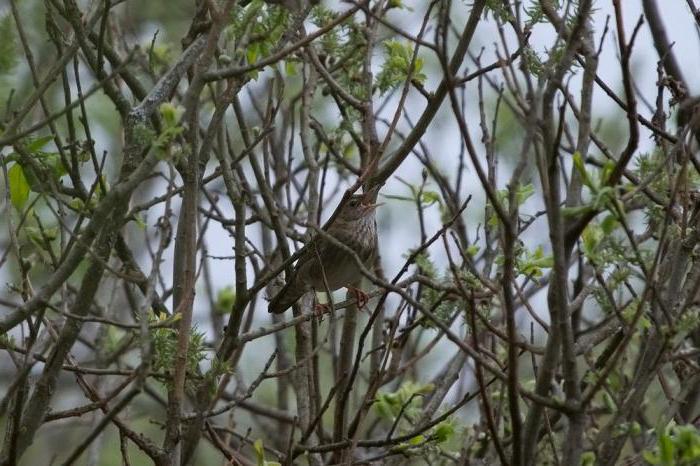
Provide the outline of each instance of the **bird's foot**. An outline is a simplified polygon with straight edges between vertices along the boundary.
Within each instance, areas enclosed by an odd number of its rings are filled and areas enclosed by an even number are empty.
[[[324,314],[329,313],[331,309],[330,305],[328,304],[316,303],[314,306],[314,312],[315,316],[319,319],[322,319]]]
[[[355,298],[357,303],[357,307],[360,309],[364,308],[367,304],[369,300],[369,295],[360,289],[355,287],[350,286],[346,288],[350,294]]]

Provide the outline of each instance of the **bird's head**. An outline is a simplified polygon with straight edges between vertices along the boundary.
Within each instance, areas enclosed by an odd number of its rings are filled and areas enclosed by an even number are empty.
[[[349,199],[343,206],[339,214],[340,219],[344,221],[356,221],[374,215],[375,209],[382,203],[376,203],[375,201],[379,186],[371,189],[365,193],[352,195]]]

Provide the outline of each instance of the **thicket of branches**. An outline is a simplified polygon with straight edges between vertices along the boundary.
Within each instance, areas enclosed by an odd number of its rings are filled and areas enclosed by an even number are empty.
[[[12,0],[0,12],[0,90],[5,104],[0,125],[2,208],[0,243],[1,464],[301,464],[477,464],[532,465],[697,464],[700,458],[698,423],[700,388],[700,333],[698,312],[700,217],[700,121],[688,80],[697,69],[697,57],[676,58],[672,42],[695,40],[665,29],[656,0],[642,0],[645,18],[630,18],[623,1],[464,1],[352,0],[343,2],[235,0],[179,2]],[[267,316],[267,299],[279,289],[303,245],[350,194],[382,185],[378,259],[362,273],[371,301],[360,310],[353,296],[337,294],[327,315],[314,312],[315,303],[328,297],[309,294],[287,314]],[[659,65],[630,71],[635,54],[654,55]],[[614,70],[599,70],[600,55],[612,49],[618,58]],[[700,21],[694,0],[663,7],[688,9],[688,22]],[[638,76],[655,76],[655,90],[638,88]],[[609,115],[595,112],[593,102],[615,103]],[[639,34],[649,32],[654,44],[639,45]],[[604,7],[611,15],[601,22],[594,8]]]

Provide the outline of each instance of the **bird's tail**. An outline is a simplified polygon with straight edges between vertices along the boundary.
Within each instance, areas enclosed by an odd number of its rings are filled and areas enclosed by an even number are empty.
[[[284,286],[270,301],[268,307],[268,312],[277,314],[285,312],[289,308],[301,298],[306,291],[294,281],[296,280],[291,280],[284,285]]]

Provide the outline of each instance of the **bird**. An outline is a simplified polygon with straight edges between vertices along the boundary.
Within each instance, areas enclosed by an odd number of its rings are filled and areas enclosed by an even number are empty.
[[[362,291],[352,286],[361,278],[361,270],[354,256],[322,234],[316,234],[305,247],[292,272],[286,279],[286,283],[270,301],[268,307],[270,313],[283,313],[295,303],[307,292],[312,290],[325,291],[327,286],[329,291],[334,291],[342,287],[346,287],[357,295],[358,304],[367,299]],[[379,185],[365,193],[353,195],[338,207],[338,211],[323,229],[329,235],[355,252],[365,266],[371,265],[377,250],[377,231],[375,215],[376,209],[382,203],[376,203]]]

